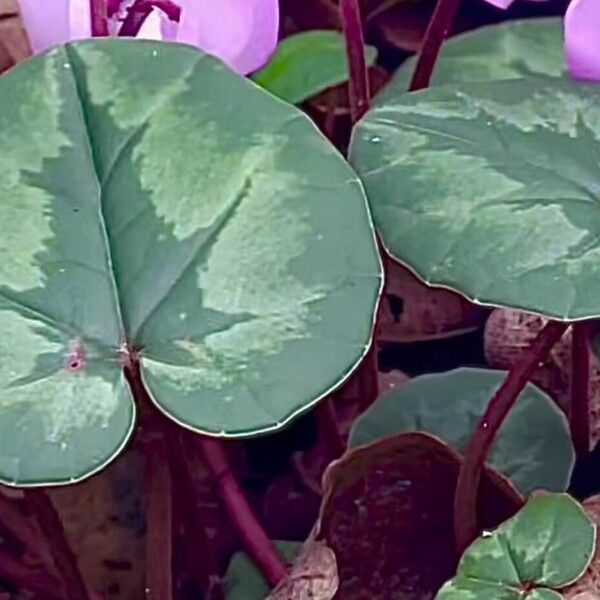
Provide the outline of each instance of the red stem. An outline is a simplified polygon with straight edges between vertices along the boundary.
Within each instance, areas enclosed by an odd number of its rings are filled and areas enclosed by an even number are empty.
[[[34,516],[47,544],[47,550],[53,561],[56,572],[63,582],[64,600],[92,600],[92,596],[86,586],[78,566],[76,557],[71,549],[57,511],[44,490],[40,489],[29,489],[24,492],[27,505]]]
[[[320,436],[325,447],[328,449],[332,459],[337,458],[345,452],[346,448],[346,443],[339,427],[335,405],[333,399],[330,397],[322,400],[316,407],[315,412]]]
[[[2,550],[0,550],[0,578],[16,588],[36,593],[36,598],[45,598],[57,600],[62,597],[57,590],[59,583],[55,578],[43,572],[25,566],[10,555]]]
[[[379,374],[377,340],[374,338],[368,351],[358,372],[360,385],[359,387],[361,396],[360,401],[361,410],[365,410],[375,402],[379,394],[379,389],[378,372]]]
[[[254,515],[244,495],[232,473],[225,453],[220,442],[214,439],[202,436],[195,436],[194,439],[201,453],[205,466],[214,479],[219,496],[234,527],[249,554],[258,566],[269,583],[274,587],[286,574],[287,568],[273,544]],[[141,407],[154,406],[152,401],[142,381],[140,364],[135,356],[129,356],[124,368],[125,375],[128,381],[137,404]]]
[[[349,82],[349,96],[352,124],[356,123],[365,113],[369,109],[370,97],[368,71],[365,54],[365,47],[360,9],[358,0],[340,0],[341,17],[346,43],[346,49],[350,75]]]
[[[0,492],[0,527],[10,534],[24,546],[28,550],[43,559],[47,552],[45,546],[40,538],[40,533],[35,528],[31,522],[26,518],[18,507],[17,502],[7,498]]]
[[[255,563],[273,588],[285,577],[287,570],[286,564],[279,555],[275,547],[254,515],[240,487],[231,470],[222,442],[208,437],[198,436],[196,440],[204,464],[210,474],[213,478],[221,501],[228,515],[246,550]]]
[[[567,328],[569,324],[550,321],[538,334],[529,347],[522,352],[517,363],[512,367],[504,381],[492,398],[484,414],[480,420],[472,436],[461,466],[457,484],[455,500],[454,525],[457,549],[460,555],[478,535],[477,520],[477,497],[480,480],[484,464],[498,432],[508,414],[535,370],[548,354]]]
[[[454,21],[461,0],[438,0],[433,14],[424,36],[416,66],[409,87],[409,91],[415,91],[428,87],[443,43]]]
[[[150,600],[172,600],[173,583],[172,578],[172,487],[164,442],[160,433],[148,432],[148,438],[144,443],[146,462],[146,479],[148,483],[146,517],[147,526],[146,543],[146,597]]]
[[[89,0],[90,4],[91,20],[91,29],[92,37],[107,37],[109,34],[107,17],[108,13],[107,0]]]
[[[218,558],[213,545],[207,535],[193,475],[194,470],[188,448],[184,442],[184,430],[174,431],[170,424],[169,431],[165,432],[169,455],[170,467],[176,492],[174,496],[185,533],[186,555],[190,557],[196,583],[199,589],[204,589],[211,600],[222,600],[224,595],[219,574]]]
[[[572,325],[572,352],[571,375],[571,404],[569,414],[571,433],[577,456],[581,460],[589,454],[590,435],[589,402],[590,358],[588,343],[588,337],[589,327],[587,322],[580,322]]]
[[[151,13],[154,8],[159,8],[172,22],[179,22],[181,15],[181,9],[176,3],[169,0],[136,0],[132,6],[130,7],[118,33],[119,37],[133,37],[137,36],[143,24]]]

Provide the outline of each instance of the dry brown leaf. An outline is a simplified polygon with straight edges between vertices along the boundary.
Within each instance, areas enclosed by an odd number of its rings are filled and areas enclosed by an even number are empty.
[[[597,535],[595,556],[583,577],[574,584],[560,591],[565,600],[600,600],[600,540]],[[583,502],[583,506],[590,519],[600,527],[600,495],[596,495],[588,499]]]
[[[514,364],[520,354],[531,342],[547,322],[545,318],[525,312],[507,309],[496,309],[491,314],[485,326],[484,341],[486,360],[493,368],[510,369]],[[566,411],[570,402],[571,330],[569,329],[551,351],[547,359],[535,372],[532,381],[549,394]],[[590,346],[589,350],[591,363],[590,378],[590,420],[591,424],[590,443],[592,447],[600,440],[600,362]]]
[[[474,305],[461,296],[448,290],[428,286],[422,282],[405,267],[390,258],[385,258],[386,282],[379,309],[377,323],[377,339],[383,342],[402,343],[442,339],[473,331],[482,326],[488,313],[486,309]]]
[[[290,571],[288,577],[273,590],[267,600],[332,600],[337,592],[339,584],[337,570],[336,557],[332,550],[324,543],[314,539],[314,534],[310,535],[300,554]]]
[[[351,450],[328,468],[323,481],[324,497],[320,515],[318,535],[334,552],[337,560],[339,580],[338,598],[342,600],[365,600],[375,598],[409,598],[413,600],[431,600],[441,585],[454,574],[457,562],[453,529],[453,511],[454,493],[461,459],[450,447],[435,437],[421,433],[408,433],[379,440],[373,444]],[[480,503],[481,526],[491,529],[516,512],[523,501],[507,479],[488,469],[484,478]]]

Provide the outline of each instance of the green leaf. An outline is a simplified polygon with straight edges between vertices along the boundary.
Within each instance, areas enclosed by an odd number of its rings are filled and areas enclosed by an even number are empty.
[[[334,30],[314,30],[296,34],[284,39],[279,45],[275,54],[267,66],[252,77],[256,83],[287,102],[297,104],[333,86],[345,81],[349,78],[344,35]],[[377,49],[366,45],[365,54],[368,65],[372,67],[377,57]]]
[[[469,547],[461,559],[456,577],[445,585],[436,596],[436,600],[481,600],[496,599],[517,600],[524,597],[539,600],[550,600],[562,598],[553,589],[565,587],[581,577],[589,565],[595,550],[596,528],[578,503],[566,494],[543,494],[531,499],[523,509],[493,532],[486,533]]]
[[[533,498],[515,516],[504,523],[493,532],[487,532],[469,547],[461,559],[456,577],[444,585],[436,597],[437,600],[448,600],[502,598],[508,600],[526,597],[538,600],[549,600],[562,597],[548,588],[558,589],[577,581],[586,570],[594,554],[596,539],[596,527],[575,500],[566,494],[543,494]],[[523,594],[525,589],[540,588],[536,593]]]
[[[481,28],[450,38],[444,45],[432,77],[432,85],[478,81],[490,81],[529,77],[533,75],[561,76],[565,74],[563,35],[563,20],[553,17],[509,21]],[[402,64],[384,90],[383,95],[395,96],[406,91],[416,64],[416,56],[412,56]]]
[[[243,551],[235,554],[231,560],[225,576],[225,590],[226,600],[264,600],[269,593],[270,588],[268,583],[248,556]],[[278,541],[274,543],[278,550],[288,563],[293,563],[302,549],[303,543],[299,542]]]
[[[557,78],[536,78],[509,81],[441,86],[418,93],[388,97],[377,104],[355,130],[351,151],[352,161],[363,180],[383,242],[394,257],[411,267],[426,282],[459,291],[476,303],[522,309],[565,321],[600,316],[600,170],[596,156],[600,154],[600,86],[573,83]]]
[[[104,40],[73,44],[27,61],[0,79],[0,228],[0,480],[18,484],[67,482],[85,477],[111,460],[127,440],[134,422],[134,407],[122,374],[122,364],[139,355],[152,400],[170,417],[189,428],[214,435],[238,436],[276,430],[348,377],[368,348],[381,281],[381,268],[362,188],[355,174],[306,117],[193,48],[181,45],[127,40]]]
[[[361,446],[391,435],[413,431],[424,431],[442,439],[460,453],[465,451],[473,431],[494,393],[506,377],[506,372],[481,369],[463,368],[446,373],[427,375],[417,377],[383,396],[356,420],[350,435],[350,447]],[[512,480],[522,494],[526,495],[536,489],[563,491],[568,487],[575,457],[567,421],[552,399],[531,383],[523,392],[502,427],[490,455],[489,464]]]

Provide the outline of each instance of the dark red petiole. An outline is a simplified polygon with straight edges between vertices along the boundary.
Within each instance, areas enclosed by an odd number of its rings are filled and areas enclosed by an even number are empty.
[[[568,327],[567,323],[550,321],[539,333],[530,345],[521,354],[517,363],[512,367],[503,383],[493,396],[485,412],[473,433],[462,463],[456,488],[454,522],[457,550],[460,555],[478,535],[477,522],[477,499],[482,471],[486,460],[500,428],[537,367],[546,357]]]

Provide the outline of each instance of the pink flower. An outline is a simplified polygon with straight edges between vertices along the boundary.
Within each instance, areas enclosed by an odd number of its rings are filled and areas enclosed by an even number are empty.
[[[279,14],[278,0],[126,0],[109,0],[109,30],[112,35],[117,35],[131,7],[150,13],[141,26],[134,29],[138,37],[191,44],[221,59],[238,73],[245,74],[258,70],[268,61],[278,42]],[[90,0],[20,0],[22,15],[34,52],[41,52],[52,46],[74,40],[91,37],[91,21]]]
[[[516,0],[485,0],[489,3],[498,8],[504,9],[508,9],[515,1]],[[532,1],[536,1],[540,2],[546,0],[530,0]]]
[[[565,51],[567,66],[571,76],[577,79],[600,81],[600,0],[572,0],[565,15]]]

